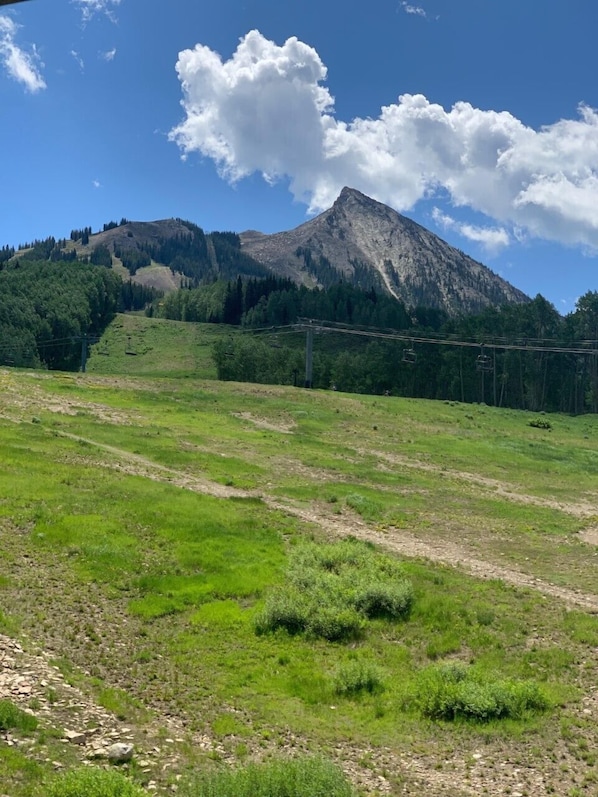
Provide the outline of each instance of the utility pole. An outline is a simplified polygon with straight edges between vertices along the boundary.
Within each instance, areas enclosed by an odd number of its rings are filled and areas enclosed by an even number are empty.
[[[310,389],[313,385],[313,328],[308,326],[306,329],[306,347],[305,370],[305,380],[304,387]]]

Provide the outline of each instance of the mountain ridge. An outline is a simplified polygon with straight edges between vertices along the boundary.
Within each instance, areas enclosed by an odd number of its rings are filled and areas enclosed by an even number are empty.
[[[483,265],[406,216],[352,188],[344,187],[330,209],[290,230],[267,234],[252,229],[241,233],[215,231],[208,233],[194,223],[175,218],[144,222],[124,220],[106,223],[103,230],[92,234],[91,227],[71,231],[70,239],[37,241],[23,249],[2,251],[2,260],[26,257],[39,260],[82,259],[97,265],[111,266],[122,276],[142,285],[169,291],[181,286],[191,287],[215,281],[274,276],[311,288],[328,288],[343,282],[365,291],[371,290],[396,298],[407,308],[425,307],[439,310],[451,316],[476,314],[488,307],[530,302],[529,297]]]

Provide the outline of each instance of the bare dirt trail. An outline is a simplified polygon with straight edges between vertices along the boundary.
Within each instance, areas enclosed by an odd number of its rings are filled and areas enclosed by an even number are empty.
[[[380,460],[391,464],[426,472],[434,473],[472,484],[488,491],[493,496],[497,496],[513,502],[561,511],[574,517],[582,519],[598,518],[598,506],[588,501],[565,502],[519,492],[511,485],[499,480],[482,476],[468,472],[451,469],[401,456],[373,450],[355,449],[362,455],[373,456]]]
[[[341,515],[334,514],[321,505],[316,508],[301,506],[291,501],[272,497],[262,491],[249,491],[225,486],[211,480],[182,472],[159,464],[142,456],[66,432],[59,432],[60,435],[103,450],[115,457],[115,461],[102,463],[104,467],[174,485],[181,488],[221,498],[245,498],[258,497],[269,507],[318,526],[331,536],[338,537],[352,536],[378,545],[402,556],[425,559],[455,567],[460,567],[478,578],[501,580],[516,587],[531,589],[592,613],[598,613],[598,595],[558,586],[517,569],[505,567],[474,556],[466,548],[445,540],[418,537],[404,529],[377,530],[363,521],[356,515],[345,512]],[[495,492],[508,500],[526,500],[535,503],[535,497],[512,492],[508,487],[495,480],[489,480],[470,474],[454,471],[459,478],[470,477],[472,482],[495,487]],[[579,510],[577,505],[564,505],[557,502],[548,502],[538,499],[542,506],[549,506],[578,517],[596,517],[598,508],[590,505]],[[410,461],[410,467],[417,467],[417,463]],[[426,463],[421,463],[422,467],[427,468]],[[498,487],[504,488],[498,493]]]

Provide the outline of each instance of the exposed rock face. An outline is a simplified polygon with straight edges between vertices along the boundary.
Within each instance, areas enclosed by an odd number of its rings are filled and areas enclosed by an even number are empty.
[[[276,273],[308,286],[327,285],[342,278],[363,287],[381,289],[400,299],[410,308],[420,305],[445,309],[450,315],[477,312],[488,306],[527,302],[528,297],[488,269],[405,216],[353,189],[345,187],[331,208],[313,219],[290,231],[267,235],[252,230],[241,234],[243,250]]]

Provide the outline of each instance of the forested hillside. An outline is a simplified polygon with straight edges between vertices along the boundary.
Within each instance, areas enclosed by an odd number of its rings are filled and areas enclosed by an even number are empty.
[[[44,367],[68,370],[76,368],[80,360],[82,336],[99,336],[113,317],[118,306],[122,283],[121,278],[108,269],[75,262],[21,259],[0,265],[0,364],[30,367]]]
[[[325,289],[311,289],[295,284],[292,280],[270,276],[263,279],[251,279],[244,281],[239,277],[233,281],[218,281],[193,289],[174,292],[165,297],[156,308],[156,313],[165,319],[220,323],[257,327],[289,324],[304,316],[348,323],[365,324],[403,329],[412,325],[411,317],[421,311],[415,310],[410,314],[401,302],[388,295],[380,295],[373,290],[363,291],[347,283],[337,283]],[[432,310],[434,317],[444,320],[447,316],[442,311]]]
[[[206,233],[197,225],[181,219],[174,219],[152,222],[132,222],[122,218],[120,223],[109,221],[101,232],[92,235],[90,228],[71,231],[71,245],[79,249],[79,256],[88,258],[92,263],[111,266],[113,256],[119,260],[133,278],[140,269],[148,267],[153,263],[168,267],[173,273],[182,274],[187,284],[194,287],[218,279],[234,279],[239,275],[246,277],[263,277],[270,273],[268,269],[241,250],[241,240],[235,232],[216,232]]]

